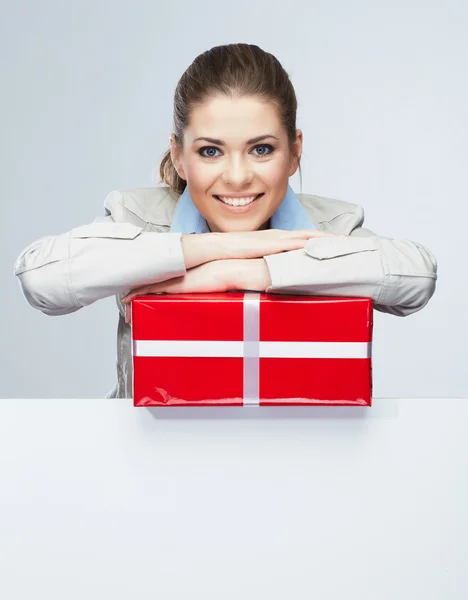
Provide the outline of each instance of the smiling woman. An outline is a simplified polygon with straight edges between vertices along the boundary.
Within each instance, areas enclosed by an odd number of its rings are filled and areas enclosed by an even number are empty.
[[[274,56],[249,43],[213,47],[196,58],[180,78],[174,96],[174,126],[169,149],[160,162],[161,187],[112,191],[105,200],[105,216],[63,234],[40,238],[22,251],[14,266],[26,301],[49,316],[71,313],[100,299],[115,294],[119,310],[117,384],[110,395],[114,397],[132,397],[131,333],[126,310],[133,296],[150,293],[187,293],[250,290],[275,293],[371,297],[377,310],[404,317],[425,307],[435,290],[437,263],[431,252],[416,242],[379,236],[362,227],[364,219],[363,207],[338,200],[293,192],[288,179],[299,169],[304,134],[296,127],[297,100],[289,76]]]
[[[302,133],[297,131],[291,145],[275,104],[258,96],[228,97],[224,95],[214,95],[191,111],[189,122],[180,134],[171,136],[171,155],[173,164],[180,179],[187,181],[193,203],[206,220],[211,231],[250,231],[268,228],[268,222],[284,198],[287,190],[289,177],[295,173],[302,147]],[[252,132],[259,132],[258,136],[252,138]]]

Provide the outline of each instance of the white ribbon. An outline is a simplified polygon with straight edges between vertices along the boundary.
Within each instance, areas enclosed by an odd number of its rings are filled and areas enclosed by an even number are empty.
[[[243,317],[244,315],[243,370],[244,379],[243,384],[243,402],[244,406],[259,406],[259,366],[260,318],[260,294],[256,292],[245,292],[244,297]]]

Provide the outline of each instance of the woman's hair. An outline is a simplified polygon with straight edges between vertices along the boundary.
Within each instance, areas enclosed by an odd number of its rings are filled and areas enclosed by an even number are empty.
[[[182,146],[183,133],[189,122],[191,110],[204,102],[207,98],[220,94],[228,96],[258,96],[275,104],[282,123],[287,133],[291,152],[297,157],[292,144],[296,136],[296,121],[297,101],[294,89],[289,76],[275,56],[254,45],[239,43],[213,47],[198,56],[181,76],[176,88],[174,98],[174,131],[176,143]],[[159,172],[161,181],[181,195],[187,184],[178,174],[173,164],[170,149],[164,155],[160,164]],[[302,185],[302,175],[299,162],[299,171]]]

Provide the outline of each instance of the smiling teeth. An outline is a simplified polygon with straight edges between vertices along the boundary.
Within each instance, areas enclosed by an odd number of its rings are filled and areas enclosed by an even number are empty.
[[[233,206],[244,206],[249,204],[254,201],[257,197],[257,195],[253,196],[233,199],[224,197],[222,196],[218,196],[219,199],[224,203]]]

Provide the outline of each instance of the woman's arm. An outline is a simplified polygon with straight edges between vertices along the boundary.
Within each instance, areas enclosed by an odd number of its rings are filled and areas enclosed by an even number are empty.
[[[175,233],[145,233],[141,227],[125,222],[115,222],[110,215],[92,223],[78,227],[60,235],[43,237],[26,247],[15,261],[14,274],[18,277],[25,298],[32,306],[48,315],[61,315],[73,312],[101,298],[124,292],[132,287],[184,275],[186,271],[180,239],[182,235]]]
[[[375,308],[380,311],[400,316],[406,316],[423,308],[431,298],[435,290],[437,275],[437,261],[429,250],[416,242],[381,237],[366,229],[359,227],[352,231],[351,236],[309,240],[303,250],[268,256],[264,256],[269,269],[272,284],[266,291],[276,293],[292,293],[316,295],[371,297]]]
[[[167,232],[144,232],[143,227],[127,222],[117,221],[110,215],[62,234],[43,237],[26,247],[15,261],[14,274],[18,277],[24,295],[30,305],[48,315],[61,315],[74,312],[102,298],[127,292],[138,287],[183,277],[188,270],[215,261],[226,259],[241,259],[262,257],[263,255],[303,248],[310,237],[334,235],[315,231],[286,231],[270,230],[258,232],[212,233],[185,235]]]

